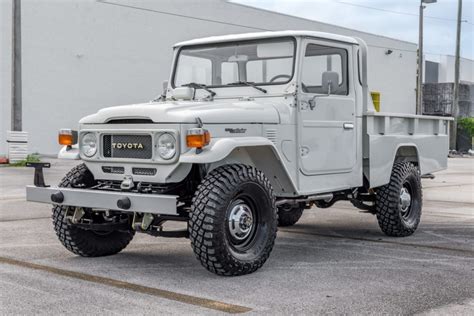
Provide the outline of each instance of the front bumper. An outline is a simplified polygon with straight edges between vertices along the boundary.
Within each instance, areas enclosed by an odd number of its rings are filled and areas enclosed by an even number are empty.
[[[177,210],[177,196],[171,195],[142,194],[138,193],[118,192],[97,190],[55,187],[39,187],[30,185],[26,187],[26,197],[27,201],[78,207],[94,208],[99,209],[116,210],[126,212],[134,212],[169,215],[178,215]]]

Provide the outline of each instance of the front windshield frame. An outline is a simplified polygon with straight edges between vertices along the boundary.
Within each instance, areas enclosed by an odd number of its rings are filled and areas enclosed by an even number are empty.
[[[273,82],[262,82],[264,83],[254,82],[258,86],[271,86],[288,84],[290,82],[294,79],[296,68],[297,44],[296,38],[291,36],[283,36],[281,37],[263,38],[259,39],[230,41],[214,43],[208,43],[196,45],[192,45],[184,46],[179,47],[174,62],[171,80],[170,79],[172,88],[180,87],[184,85],[177,86],[175,85],[177,71],[178,67],[178,63],[183,49],[191,48],[196,49],[210,47],[229,46],[237,44],[240,45],[260,43],[265,43],[278,42],[282,41],[289,40],[293,42],[293,46],[292,67],[290,78],[286,81]],[[221,84],[219,85],[206,85],[206,87],[211,88],[223,88],[248,87],[247,85],[243,84],[237,84],[233,85],[227,84]]]

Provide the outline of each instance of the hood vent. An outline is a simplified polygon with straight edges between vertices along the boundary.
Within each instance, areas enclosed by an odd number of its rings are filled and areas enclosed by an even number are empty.
[[[267,129],[266,132],[266,138],[270,140],[272,143],[276,145],[277,139],[277,133],[276,129]]]

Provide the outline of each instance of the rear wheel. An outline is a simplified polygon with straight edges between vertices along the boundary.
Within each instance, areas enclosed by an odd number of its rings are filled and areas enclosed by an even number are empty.
[[[303,213],[304,209],[304,205],[299,205],[293,206],[285,205],[278,208],[278,226],[284,227],[291,226],[297,223],[298,221],[301,217]]]
[[[134,235],[134,231],[103,231],[87,230],[76,227],[68,222],[66,218],[67,214],[75,213],[71,207],[54,205],[52,217],[55,231],[60,241],[67,249],[75,254],[86,257],[93,257],[110,255],[118,253],[126,247],[132,239]],[[72,169],[63,179],[58,187],[91,187],[95,182],[93,176],[84,164],[80,164]],[[99,212],[95,213],[90,210],[84,210],[89,220],[94,223],[97,222],[101,223],[107,220],[113,220],[110,218],[106,218],[104,212]]]
[[[207,175],[199,186],[193,199],[191,216],[189,224],[189,232],[192,248],[203,266],[210,271],[219,275],[234,276],[248,274],[260,268],[268,258],[273,247],[277,229],[277,217],[275,203],[275,199],[271,185],[263,173],[250,166],[238,165],[227,165],[213,170]]]
[[[420,221],[422,210],[422,190],[420,174],[416,166],[408,162],[401,162],[394,165],[389,183],[378,190],[376,197],[376,213],[379,226],[386,235],[396,237],[402,237],[412,235],[416,230]]]

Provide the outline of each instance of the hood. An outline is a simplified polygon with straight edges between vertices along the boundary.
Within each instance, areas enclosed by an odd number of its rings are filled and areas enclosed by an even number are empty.
[[[148,103],[118,106],[101,109],[97,113],[85,117],[80,120],[80,124],[99,124],[106,123],[112,120],[125,119],[150,119],[156,123],[195,123],[198,116],[204,123],[279,123],[279,115],[277,110],[269,103],[250,101],[223,102],[215,101],[207,102],[185,101],[171,101],[160,103]]]

